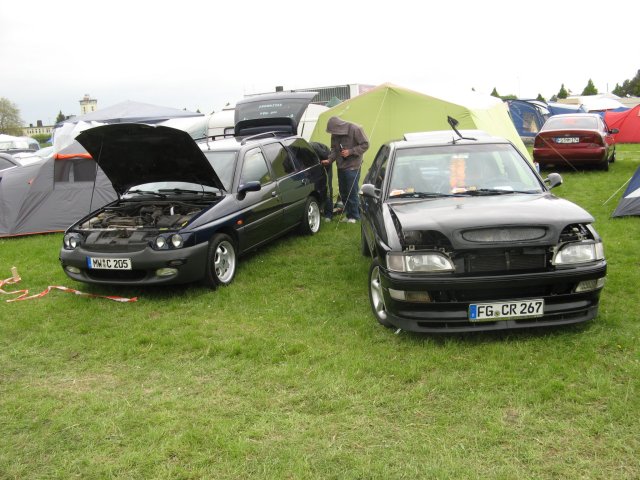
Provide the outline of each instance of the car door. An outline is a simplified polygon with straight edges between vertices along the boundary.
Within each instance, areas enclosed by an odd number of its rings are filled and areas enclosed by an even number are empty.
[[[373,184],[379,194],[378,198],[373,198],[365,196],[361,196],[360,207],[362,211],[361,225],[362,231],[371,252],[375,252],[375,247],[376,231],[380,234],[384,232],[384,221],[382,217],[383,196],[383,188],[386,180],[387,168],[389,163],[390,149],[388,145],[383,145],[380,149],[369,171],[365,177],[364,183],[368,183]]]
[[[241,252],[266,242],[282,231],[282,208],[281,199],[278,193],[277,183],[274,179],[260,148],[254,148],[247,151],[243,156],[237,192],[238,208],[241,213],[238,228],[238,233]],[[249,191],[241,192],[243,186],[250,182],[260,182],[260,187],[259,191]]]
[[[283,229],[289,228],[300,222],[303,214],[306,199],[310,190],[309,183],[292,153],[280,142],[275,142],[262,146],[266,156],[277,179],[278,189],[282,204],[283,218]]]

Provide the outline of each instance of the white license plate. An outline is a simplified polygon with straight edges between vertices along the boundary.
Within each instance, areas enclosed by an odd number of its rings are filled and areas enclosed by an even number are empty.
[[[119,270],[132,270],[130,258],[107,258],[91,257],[87,257],[87,265],[89,269],[96,269]]]
[[[534,300],[525,300],[509,302],[474,304],[469,305],[469,320],[472,322],[502,320],[515,318],[532,317],[541,317],[544,313],[544,299],[536,299]]]
[[[579,143],[579,137],[559,137],[555,138],[555,143],[559,143],[566,144]]]

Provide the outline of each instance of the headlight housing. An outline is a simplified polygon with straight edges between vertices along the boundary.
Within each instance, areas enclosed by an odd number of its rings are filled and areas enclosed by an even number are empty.
[[[179,249],[185,246],[186,243],[190,236],[176,233],[172,234],[160,234],[151,242],[151,246],[156,250]]]
[[[82,242],[82,236],[77,233],[66,233],[63,238],[63,244],[65,249],[69,250],[73,250],[77,248]]]
[[[604,252],[602,242],[575,242],[563,245],[556,253],[553,260],[553,265],[572,265],[592,262],[604,259]]]
[[[455,270],[453,263],[449,257],[439,252],[408,252],[404,253],[387,253],[387,266],[389,270],[398,272],[411,273],[427,273],[450,272]]]

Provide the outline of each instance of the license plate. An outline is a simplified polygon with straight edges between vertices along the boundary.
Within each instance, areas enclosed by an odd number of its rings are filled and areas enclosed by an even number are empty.
[[[505,320],[514,318],[533,317],[541,317],[544,313],[544,299],[536,299],[534,300],[525,300],[508,302],[473,304],[469,305],[469,320],[473,322],[501,320]]]
[[[87,264],[89,269],[96,269],[119,270],[132,270],[130,258],[107,258],[91,257],[87,257]]]
[[[554,139],[556,143],[566,144],[579,143],[579,137],[558,137]]]

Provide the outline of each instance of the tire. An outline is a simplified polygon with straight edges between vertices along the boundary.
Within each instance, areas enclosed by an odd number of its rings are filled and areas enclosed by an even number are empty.
[[[394,328],[393,324],[389,322],[384,300],[381,283],[380,282],[380,266],[377,260],[374,260],[371,265],[369,271],[369,285],[368,287],[370,304],[374,315],[377,321],[386,328]]]
[[[367,257],[371,256],[371,252],[364,233],[364,230],[361,223],[361,242],[360,249],[362,256]]]
[[[313,235],[319,231],[321,223],[321,217],[319,204],[315,197],[311,196],[307,198],[307,199],[300,227],[300,232],[304,235]]]
[[[233,280],[235,276],[237,264],[237,255],[235,246],[233,241],[229,235],[218,233],[211,238],[208,249],[207,262],[204,281],[205,285],[214,290],[219,286],[225,286],[230,284]]]
[[[616,152],[615,147],[613,151],[613,152],[609,160],[610,163],[614,163],[616,159]]]
[[[605,159],[605,160],[599,167],[600,170],[604,171],[608,171],[609,169],[609,159]]]

